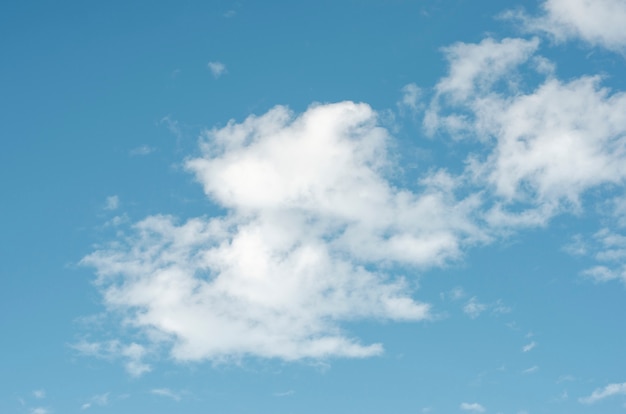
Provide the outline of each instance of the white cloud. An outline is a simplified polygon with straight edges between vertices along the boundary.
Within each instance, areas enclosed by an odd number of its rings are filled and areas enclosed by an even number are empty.
[[[397,104],[400,109],[401,113],[407,110],[414,113],[420,110],[423,106],[420,102],[422,95],[422,90],[414,83],[409,83],[401,89],[402,94],[402,98]]]
[[[626,284],[626,236],[605,227],[594,234],[589,240],[585,240],[581,235],[577,235],[572,244],[566,246],[566,250],[572,254],[585,255],[590,255],[599,263],[582,271],[583,276],[590,279],[596,283],[603,283],[615,280],[619,280]]]
[[[217,61],[212,61],[207,64],[208,67],[211,72],[215,78],[219,78],[221,76],[227,73],[227,69],[225,65],[225,64],[222,63]]]
[[[39,390],[37,390],[33,391],[33,396],[37,399],[41,399],[45,398],[46,395],[45,390],[41,389]]]
[[[149,154],[155,151],[155,148],[152,147],[147,145],[141,145],[141,146],[134,148],[130,151],[130,155],[137,156],[144,156]]]
[[[463,310],[470,318],[474,319],[478,317],[487,309],[487,305],[483,304],[478,301],[476,297],[472,297],[466,304],[463,309]]]
[[[584,192],[597,186],[623,184],[626,178],[626,93],[613,93],[602,86],[600,77],[582,77],[563,82],[550,76],[528,93],[522,92],[529,88],[519,86],[523,79],[515,74],[518,66],[529,62],[538,45],[537,40],[507,39],[498,42],[488,38],[478,44],[459,43],[446,50],[450,65],[449,75],[439,82],[424,120],[425,129],[430,132],[442,130],[456,137],[470,137],[484,144],[486,152],[470,155],[465,173],[472,178],[477,185],[491,192],[493,205],[484,216],[493,229],[545,225],[552,216],[565,211],[579,211],[581,207],[580,199]]]
[[[105,394],[101,394],[95,395],[89,399],[89,401],[81,405],[81,410],[85,410],[90,408],[95,405],[100,406],[104,406],[108,405],[109,401],[109,394],[111,393],[103,393]]]
[[[522,371],[523,374],[529,374],[537,372],[539,369],[540,368],[536,365],[533,366]]]
[[[113,340],[101,342],[91,342],[82,340],[77,343],[70,346],[83,355],[100,358],[111,359],[119,358],[123,359],[126,370],[131,376],[138,377],[146,373],[151,371],[151,366],[143,361],[147,354],[147,349],[143,346],[134,342],[126,345],[117,340]]]
[[[618,52],[624,52],[626,48],[626,32],[624,28],[626,20],[626,3],[622,0],[547,0],[542,3],[542,14],[535,17],[528,16],[523,13],[509,12],[508,16],[522,21],[526,29],[530,31],[546,33],[558,41],[562,41],[572,38],[578,38],[592,45],[600,46]]]
[[[524,352],[525,353],[530,351],[535,348],[537,344],[535,343],[537,342],[533,341],[528,344],[524,346],[523,345],[522,352]]]
[[[481,404],[477,403],[467,403],[465,402],[460,404],[460,409],[462,410],[474,412],[478,413],[482,413],[486,411],[484,407]]]
[[[592,404],[609,397],[617,395],[626,395],[626,383],[613,383],[601,388],[597,389],[593,391],[591,395],[587,397],[578,399],[580,402],[586,404]]]
[[[390,166],[386,155],[389,138],[386,130],[376,125],[376,113],[367,104],[344,103],[314,106],[297,118],[284,107],[276,107],[261,117],[252,116],[241,123],[230,122],[225,128],[207,131],[201,144],[202,156],[188,160],[186,166],[203,186],[208,197],[229,212],[224,217],[194,218],[180,225],[170,216],[152,216],[134,225],[127,239],[86,256],[81,263],[96,267],[99,286],[109,309],[124,312],[127,322],[147,333],[159,332],[171,347],[171,356],[177,360],[219,360],[249,356],[287,359],[372,356],[382,353],[382,344],[363,345],[342,330],[342,322],[366,319],[422,320],[430,317],[429,305],[413,300],[409,283],[401,277],[392,277],[382,270],[396,264],[421,267],[437,266],[460,257],[464,246],[475,243],[483,237],[471,218],[477,202],[472,196],[457,201],[451,188],[442,185],[443,171],[429,181],[425,179],[420,193],[396,187],[385,178]]]
[[[289,391],[279,392],[277,392],[273,394],[275,397],[286,397],[291,396],[295,394],[295,391],[291,390],[287,390]]]
[[[42,407],[38,407],[31,409],[31,414],[49,414],[50,412],[51,411],[47,409]]]
[[[106,201],[104,209],[107,210],[115,210],[119,208],[120,201],[118,196],[117,195],[113,195],[106,198]]]
[[[167,388],[160,388],[156,389],[153,389],[150,391],[152,394],[164,397],[170,398],[176,401],[181,401],[182,397],[180,393],[177,393]]]

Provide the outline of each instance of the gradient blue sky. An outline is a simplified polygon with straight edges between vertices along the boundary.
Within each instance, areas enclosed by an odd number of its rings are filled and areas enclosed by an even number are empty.
[[[269,1],[5,2],[0,8],[1,211],[0,244],[0,412],[5,413],[419,413],[622,413],[626,408],[626,192],[626,1],[618,0],[471,1],[467,0],[345,0],[307,2]]]

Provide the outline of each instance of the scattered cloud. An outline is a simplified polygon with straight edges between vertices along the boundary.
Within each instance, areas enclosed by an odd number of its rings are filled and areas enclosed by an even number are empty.
[[[167,388],[159,388],[157,389],[153,389],[150,391],[152,394],[172,399],[176,401],[180,401],[182,399],[182,395],[171,390]]]
[[[481,404],[477,403],[467,403],[465,402],[460,404],[460,409],[465,411],[469,411],[478,413],[482,413],[486,411],[484,407]]]
[[[401,89],[402,94],[402,98],[397,104],[400,110],[400,113],[408,112],[414,114],[421,110],[423,108],[423,104],[420,102],[422,95],[422,90],[414,83],[409,83]]]
[[[133,156],[143,156],[148,155],[155,151],[155,148],[147,145],[141,145],[141,146],[131,149],[129,153]]]
[[[126,345],[117,340],[113,340],[101,342],[91,342],[82,340],[77,343],[70,346],[82,355],[108,359],[114,359],[119,358],[123,359],[126,370],[131,376],[138,377],[146,373],[151,371],[151,366],[143,361],[147,353],[147,349],[143,346],[134,342]]]
[[[479,302],[476,297],[472,297],[466,304],[463,309],[464,313],[468,315],[472,319],[476,319],[482,313],[487,309],[487,305]]]
[[[49,409],[41,407],[37,407],[32,409],[31,410],[31,414],[49,414],[51,411]]]
[[[591,395],[587,397],[578,399],[580,402],[586,404],[592,404],[609,397],[617,395],[626,395],[626,383],[613,383],[601,388],[597,389],[593,391]]]
[[[626,48],[626,33],[623,28],[626,20],[626,3],[622,0],[545,0],[541,5],[542,13],[537,16],[529,16],[525,13],[518,11],[505,13],[504,17],[520,21],[527,31],[550,35],[555,41],[562,42],[573,38],[579,39],[591,45],[598,46],[618,52],[624,52]]]
[[[565,250],[570,254],[582,256],[591,256],[596,260],[597,264],[582,271],[581,275],[597,283],[603,283],[615,280],[619,280],[626,285],[626,236],[606,227],[600,230],[587,240],[581,235],[576,235],[573,242],[566,246]]]
[[[537,342],[533,341],[528,344],[524,346],[523,345],[522,352],[524,352],[525,353],[530,351],[535,348],[537,344],[535,343]]]
[[[450,65],[449,74],[438,83],[424,119],[425,130],[430,133],[444,131],[455,139],[471,139],[483,144],[487,152],[468,156],[465,175],[490,194],[491,207],[486,209],[484,217],[494,231],[524,227],[545,226],[552,217],[563,212],[580,212],[582,196],[588,189],[623,183],[626,178],[626,96],[624,92],[613,93],[601,85],[601,77],[584,76],[563,82],[550,76],[529,92],[518,69],[524,65],[529,69],[535,68],[531,60],[539,45],[539,40],[505,39],[498,41],[486,39],[478,44],[459,43],[445,49]]]
[[[227,69],[225,65],[223,63],[216,61],[212,61],[207,64],[208,67],[211,72],[216,79],[227,73]]]
[[[111,210],[109,211],[115,210],[119,208],[120,202],[119,198],[117,195],[113,195],[106,198],[105,206],[104,209],[107,210]]]
[[[576,381],[576,378],[574,376],[570,375],[561,375],[557,380],[557,384],[565,382],[571,382]]]
[[[536,365],[535,365],[531,367],[523,370],[522,373],[525,374],[529,374],[537,372],[539,369],[540,368]]]
[[[33,391],[33,396],[37,399],[41,399],[45,398],[46,395],[45,390],[41,389]]]
[[[85,410],[90,408],[95,405],[98,406],[104,406],[108,405],[109,401],[109,394],[111,394],[107,392],[107,393],[95,395],[89,399],[86,403],[82,404],[81,409],[81,410]]]
[[[291,390],[287,390],[289,391],[279,392],[277,392],[273,394],[275,397],[286,397],[291,396],[295,394],[295,391]]]

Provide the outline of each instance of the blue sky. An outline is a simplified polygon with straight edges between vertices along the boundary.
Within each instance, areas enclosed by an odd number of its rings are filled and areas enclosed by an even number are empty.
[[[0,242],[0,315],[3,343],[0,359],[0,412],[5,413],[457,413],[622,413],[626,408],[625,329],[626,239],[626,2],[619,0],[466,1],[311,1],[307,2],[16,2],[0,6],[0,79],[2,220]]]

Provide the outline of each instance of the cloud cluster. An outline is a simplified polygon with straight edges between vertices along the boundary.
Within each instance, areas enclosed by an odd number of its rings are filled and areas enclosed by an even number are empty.
[[[522,21],[527,30],[547,34],[557,41],[564,41],[570,38],[577,38],[589,44],[606,48],[614,51],[623,53],[626,49],[626,32],[623,25],[626,20],[626,3],[622,0],[546,0],[541,4],[542,12],[539,16],[529,16],[523,13],[516,12],[507,14]]]
[[[123,313],[126,321],[157,342],[167,344],[176,360],[219,360],[249,355],[290,360],[336,356],[365,357],[382,353],[381,344],[363,345],[341,329],[342,322],[365,319],[418,320],[429,318],[429,305],[412,299],[410,283],[385,271],[397,265],[424,267],[440,265],[461,255],[462,246],[481,238],[470,217],[477,201],[470,197],[458,201],[443,172],[426,179],[419,193],[396,187],[385,177],[392,172],[387,158],[388,132],[376,124],[376,113],[368,105],[346,102],[314,106],[298,117],[280,106],[259,117],[252,116],[241,123],[232,122],[223,128],[207,131],[201,145],[202,154],[185,162],[211,200],[228,212],[224,217],[194,218],[180,224],[170,216],[152,216],[134,225],[126,240],[95,251],[82,261],[95,268],[107,308]]]
[[[266,113],[204,132],[198,156],[186,159],[185,166],[203,188],[207,197],[224,213],[220,216],[192,218],[183,222],[166,215],[153,215],[131,226],[124,237],[98,249],[81,261],[97,270],[97,283],[109,311],[121,314],[126,326],[136,328],[146,343],[123,345],[118,341],[78,344],[77,349],[97,355],[103,352],[123,357],[130,372],[137,376],[151,369],[144,361],[153,347],[166,350],[177,361],[209,360],[216,361],[253,356],[288,360],[335,357],[366,357],[382,353],[380,343],[364,344],[344,330],[347,322],[363,320],[419,321],[430,318],[430,306],[414,299],[412,286],[398,270],[442,266],[461,257],[469,246],[492,241],[502,233],[529,226],[544,226],[559,213],[582,211],[584,197],[592,188],[622,187],[626,179],[626,93],[609,91],[598,76],[585,76],[563,81],[554,76],[554,64],[539,54],[539,38],[485,39],[477,44],[457,43],[444,49],[450,70],[434,87],[430,102],[415,84],[405,86],[399,107],[416,114],[425,108],[423,124],[427,134],[474,142],[479,149],[464,160],[464,170],[456,176],[443,169],[425,172],[414,188],[398,187],[393,179],[396,169],[388,154],[392,138],[379,124],[376,113],[368,104],[348,102],[313,105],[299,116],[279,105]],[[586,25],[586,13],[621,15],[623,2],[573,0],[570,12],[564,13],[564,1],[550,0],[544,4],[545,16],[525,21],[540,31],[542,21],[550,21],[556,37],[574,34],[588,41],[613,49],[623,46],[622,35],[616,34],[611,20],[602,28]],[[472,297],[463,309],[471,318],[477,317],[488,308]],[[588,274],[599,281],[623,277],[607,268],[597,268]],[[209,68],[217,78],[227,70],[223,64],[210,61]],[[110,209],[118,208],[118,199],[107,200]],[[606,253],[623,254],[622,244]],[[523,73],[530,71],[535,81],[529,83]],[[469,403],[465,409],[477,411],[479,405]]]
[[[480,187],[490,192],[493,205],[485,214],[486,221],[494,228],[545,225],[553,215],[566,211],[580,211],[582,196],[591,188],[610,185],[623,185],[626,174],[626,94],[622,92],[613,93],[601,84],[598,76],[585,76],[564,82],[549,75],[538,85],[529,89],[517,75],[519,66],[537,69],[537,40],[507,39],[499,41],[486,39],[478,44],[457,44],[446,50],[450,65],[449,74],[437,84],[434,96],[424,119],[424,126],[431,134],[444,133],[458,139],[473,139],[481,143],[486,150],[469,156],[465,173]]]

